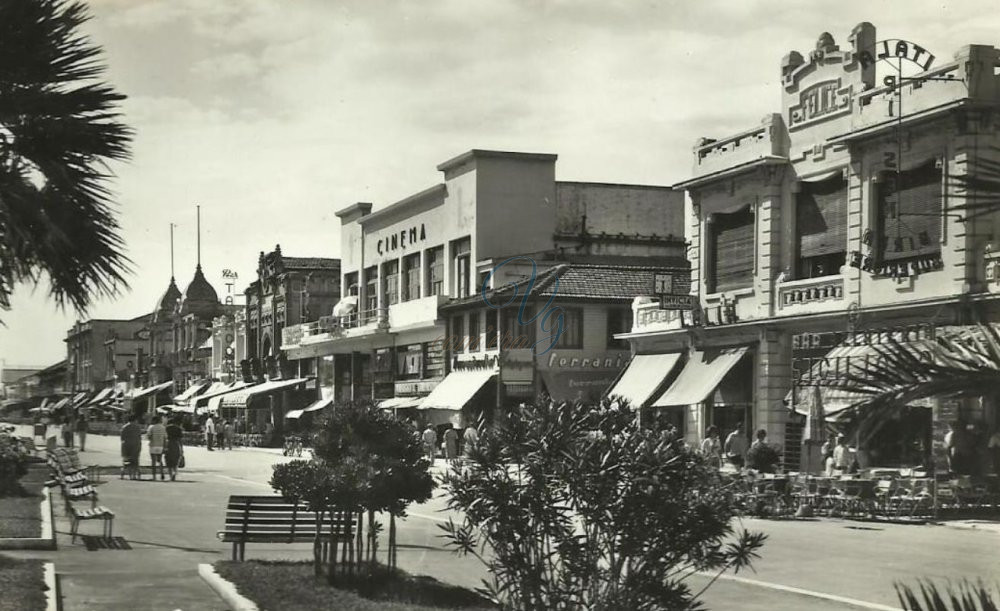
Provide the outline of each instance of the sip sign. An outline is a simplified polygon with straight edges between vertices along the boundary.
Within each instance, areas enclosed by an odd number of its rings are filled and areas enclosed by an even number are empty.
[[[658,296],[660,304],[660,309],[685,310],[689,310],[693,309],[692,300],[690,295],[682,294],[674,294],[675,288],[675,280],[673,274],[667,273],[654,273],[654,293]]]

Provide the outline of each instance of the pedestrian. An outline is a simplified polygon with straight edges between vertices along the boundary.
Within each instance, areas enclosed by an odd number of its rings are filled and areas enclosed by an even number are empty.
[[[179,421],[175,416],[166,427],[166,442],[165,457],[166,467],[171,481],[175,481],[178,469],[183,457],[183,430],[180,425]]]
[[[748,445],[746,436],[744,432],[744,425],[741,421],[736,427],[727,437],[724,445],[724,449],[727,459],[737,470],[741,470],[744,466]]]
[[[436,454],[437,440],[437,434],[432,425],[428,424],[422,436],[425,453],[432,463],[433,463]]]
[[[227,450],[233,450],[234,424],[227,419],[224,424],[223,431],[223,440],[225,444]]]
[[[756,436],[756,440],[747,452],[746,462],[750,468],[762,473],[774,473],[777,465],[780,459],[780,455],[767,441],[767,433],[765,429],[758,429]]]
[[[848,472],[851,465],[851,454],[850,449],[846,444],[846,438],[844,434],[838,434],[836,440],[836,445],[833,450],[833,468],[834,474],[842,475]]]
[[[206,441],[207,451],[214,451],[213,444],[216,433],[216,429],[214,421],[210,413],[204,423],[204,433]]]
[[[142,432],[140,427],[136,421],[136,415],[133,413],[128,416],[127,422],[123,427],[120,434],[121,442],[121,451],[123,463],[122,478],[127,474],[130,479],[141,479],[141,472],[139,466],[139,458],[141,450],[142,438]]]
[[[458,435],[453,425],[448,427],[444,433],[445,457],[449,463],[454,462],[458,455]]]
[[[706,436],[701,445],[701,451],[709,465],[716,469],[721,468],[721,444],[719,438],[718,428],[714,425],[710,425],[706,430]]]
[[[477,429],[474,426],[470,425],[465,429],[463,436],[463,449],[465,457],[469,458],[474,450],[479,441],[479,437]]]
[[[75,417],[71,411],[65,418],[62,430],[62,434],[65,447],[70,448],[74,447],[75,427]]]
[[[81,452],[85,451],[85,446],[89,424],[89,407],[83,407],[79,410],[76,428],[79,442],[79,448]]]
[[[58,441],[62,436],[62,417],[54,417],[52,423],[47,427],[47,431],[46,445],[49,452],[55,451],[57,447]]]
[[[821,449],[821,455],[826,476],[831,477],[835,474],[834,452],[837,444],[835,436],[830,435],[822,446]]]
[[[225,448],[224,442],[225,428],[228,422],[228,419],[222,419],[217,427],[216,438],[216,447],[220,450],[224,450]]]
[[[152,419],[152,423],[147,432],[147,436],[152,467],[152,480],[156,480],[157,467],[159,467],[160,477],[161,481],[165,479],[163,456],[167,440],[167,435],[166,428],[163,426],[161,417],[157,415]]]

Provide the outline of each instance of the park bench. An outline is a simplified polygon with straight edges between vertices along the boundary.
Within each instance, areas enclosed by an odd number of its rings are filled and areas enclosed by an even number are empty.
[[[78,533],[80,521],[97,520],[103,521],[103,537],[110,539],[113,533],[113,522],[115,515],[111,510],[103,506],[94,506],[84,509],[78,508],[67,500],[67,510],[72,522],[71,530],[72,540],[74,544]]]
[[[244,561],[246,543],[280,543],[311,542],[315,540],[317,524],[316,515],[303,504],[297,504],[279,496],[246,496],[234,495],[229,497],[226,510],[224,530],[218,532],[217,537],[224,542],[232,543],[232,560]],[[330,515],[326,514],[320,528],[320,536],[323,546],[323,556],[327,558],[332,537],[339,541],[349,540],[354,534],[353,520],[335,512],[331,537]]]

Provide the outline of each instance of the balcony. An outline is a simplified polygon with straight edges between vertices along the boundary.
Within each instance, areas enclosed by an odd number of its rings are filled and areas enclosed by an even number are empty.
[[[682,311],[674,310],[660,309],[659,303],[654,301],[650,303],[633,304],[633,320],[632,333],[646,333],[679,329],[683,328],[682,319]]]
[[[287,327],[282,330],[282,345],[283,349],[293,348],[299,346],[329,341],[341,338],[348,338],[388,330],[388,314],[386,308],[358,311],[344,316],[328,316],[322,317],[317,321]]]
[[[844,290],[845,283],[843,276],[837,275],[784,282],[777,285],[778,299],[777,303],[780,314],[796,314],[826,311],[843,308]]]

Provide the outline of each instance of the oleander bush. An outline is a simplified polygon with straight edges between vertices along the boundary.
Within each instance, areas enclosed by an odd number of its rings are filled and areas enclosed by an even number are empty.
[[[950,583],[942,587],[928,580],[921,580],[915,588],[898,582],[895,586],[902,608],[906,611],[998,611],[1000,607],[1000,589],[994,590],[980,582],[973,583],[966,580],[954,584]]]
[[[27,473],[29,455],[17,438],[7,434],[0,434],[0,497],[17,495],[22,492],[19,480]]]

